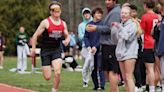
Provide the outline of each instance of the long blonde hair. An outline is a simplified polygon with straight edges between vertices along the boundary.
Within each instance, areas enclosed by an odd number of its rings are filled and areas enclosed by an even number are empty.
[[[143,34],[143,30],[142,30],[139,22],[133,18],[132,17],[132,21],[136,24],[137,28],[136,34],[138,38],[139,37]]]

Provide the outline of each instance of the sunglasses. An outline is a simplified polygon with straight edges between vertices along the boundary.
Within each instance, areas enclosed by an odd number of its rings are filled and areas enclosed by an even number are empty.
[[[59,8],[53,8],[55,9],[50,9],[50,11],[55,12],[61,12],[61,9]]]

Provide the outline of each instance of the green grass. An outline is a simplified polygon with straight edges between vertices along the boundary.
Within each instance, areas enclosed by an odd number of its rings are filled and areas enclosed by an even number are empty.
[[[49,81],[44,80],[42,74],[20,74],[13,72],[9,72],[9,69],[17,67],[16,66],[16,57],[5,57],[4,65],[4,69],[2,70],[0,70],[0,83],[3,83],[16,86],[19,87],[26,88],[37,91],[38,92],[51,92],[52,85],[53,79]],[[59,87],[59,92],[95,92],[92,90],[93,86],[92,81],[90,81],[89,86],[90,87],[84,88],[82,86],[82,77],[81,72],[69,72],[65,70],[62,70],[61,78],[60,89]],[[31,63],[29,58],[28,61],[28,71],[31,71]],[[109,92],[109,83],[107,83],[105,88],[107,89],[103,92]],[[38,60],[37,65],[37,67],[40,67],[40,60]],[[120,92],[124,92],[124,90],[121,86],[120,91]],[[79,62],[81,64],[82,64],[80,60]],[[52,77],[53,78],[53,74]]]

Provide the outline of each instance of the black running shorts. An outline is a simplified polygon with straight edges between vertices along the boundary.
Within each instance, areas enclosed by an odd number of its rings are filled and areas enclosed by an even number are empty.
[[[61,58],[61,54],[62,52],[61,48],[56,48],[58,49],[41,49],[41,56],[42,66],[46,66],[51,65],[53,60],[60,58]]]
[[[155,55],[153,49],[145,49],[143,50],[143,54],[142,58],[143,56],[143,61],[146,63],[154,63],[155,61]]]
[[[116,73],[120,72],[119,71],[119,65],[115,55],[115,52],[116,46],[111,45],[113,46],[107,45],[102,45],[101,51],[102,53],[102,70],[105,71],[112,71]]]

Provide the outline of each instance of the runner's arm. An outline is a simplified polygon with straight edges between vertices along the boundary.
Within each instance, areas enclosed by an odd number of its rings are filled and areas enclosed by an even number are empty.
[[[47,27],[46,27],[48,23],[47,24],[47,20],[43,20],[40,24],[35,32],[32,37],[32,52],[35,52],[37,40],[38,36],[40,36],[44,31]]]
[[[69,43],[70,41],[70,39],[67,27],[66,23],[64,21],[64,33],[65,41],[64,39],[63,43],[66,47]]]

